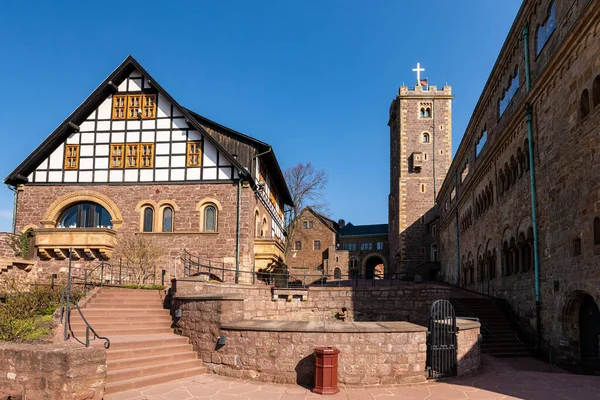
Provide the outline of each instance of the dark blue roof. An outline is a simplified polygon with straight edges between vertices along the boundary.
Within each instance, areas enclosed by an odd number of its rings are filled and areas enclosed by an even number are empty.
[[[380,235],[388,235],[388,224],[382,224],[360,225],[354,225],[351,223],[349,223],[343,227],[339,229],[340,236],[357,236]]]

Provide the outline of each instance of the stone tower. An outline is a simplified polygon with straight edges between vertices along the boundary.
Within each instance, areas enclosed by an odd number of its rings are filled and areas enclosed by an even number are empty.
[[[447,173],[451,162],[452,112],[452,94],[450,86],[445,86],[440,90],[435,86],[423,86],[419,84],[412,89],[406,86],[401,86],[398,94],[392,102],[389,113],[390,141],[390,183],[389,206],[389,267],[387,272],[391,273],[408,271],[428,260],[428,241],[427,224],[435,215],[435,199]]]

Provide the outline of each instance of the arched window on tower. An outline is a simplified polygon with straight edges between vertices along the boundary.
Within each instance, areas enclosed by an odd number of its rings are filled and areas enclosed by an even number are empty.
[[[425,110],[424,117],[426,118],[430,118],[431,116],[431,110],[430,108],[426,108]]]
[[[582,119],[586,117],[589,114],[590,110],[589,93],[587,89],[585,89],[582,93],[580,99],[580,115]]]
[[[424,131],[422,138],[422,142],[425,143],[429,143],[430,141],[430,137],[429,133],[425,132]]]
[[[216,207],[212,205],[209,205],[205,207],[204,212],[204,232],[216,232],[217,222],[217,212]]]

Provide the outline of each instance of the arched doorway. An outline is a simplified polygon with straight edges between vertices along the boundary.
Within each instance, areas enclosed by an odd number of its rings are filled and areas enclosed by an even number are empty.
[[[373,254],[366,257],[364,263],[365,279],[383,279],[385,272],[385,266],[384,259],[379,254]]]
[[[588,366],[596,369],[600,369],[600,312],[594,299],[589,293],[582,291],[575,291],[568,296],[563,313],[563,335],[567,342],[572,344],[571,349],[573,358],[580,360],[582,365]]]
[[[580,349],[581,363],[587,365],[600,369],[600,351],[599,347],[600,337],[600,312],[597,305],[594,300],[590,295],[586,295],[583,300],[579,312],[579,323]]]

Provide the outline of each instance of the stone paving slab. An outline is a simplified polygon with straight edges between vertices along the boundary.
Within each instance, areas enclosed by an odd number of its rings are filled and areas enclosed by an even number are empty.
[[[421,399],[433,400],[440,399],[477,399],[486,400],[490,399],[567,400],[600,399],[600,377],[547,372],[525,371],[515,368],[515,364],[488,358],[480,373],[469,377],[427,382],[422,384],[362,387],[342,386],[339,394],[327,396],[320,396],[301,386],[272,384],[239,380],[213,375],[204,375],[117,394],[105,396],[104,400],[187,400],[195,399],[228,400],[256,399],[269,400],[300,400],[321,398],[335,400],[364,400]]]

